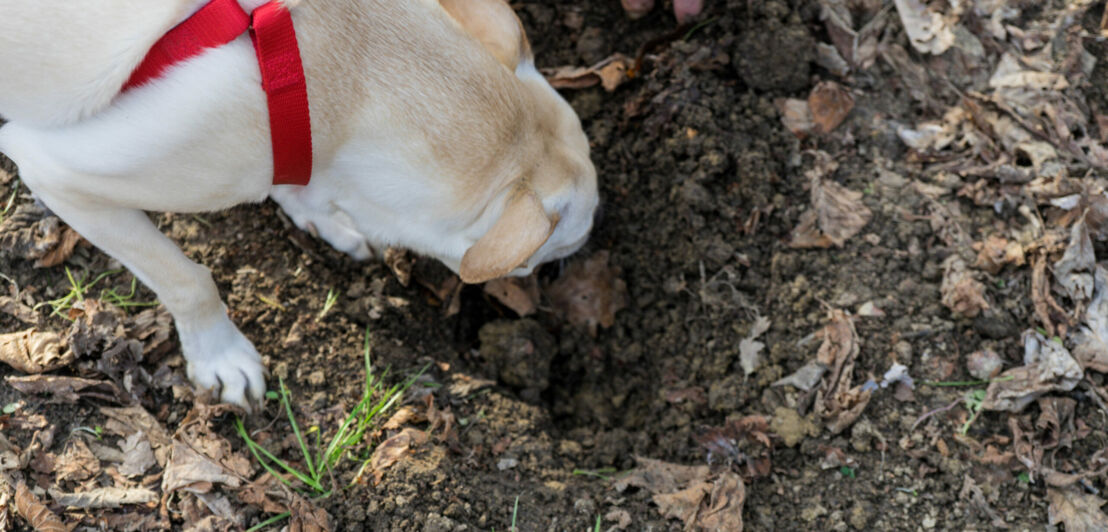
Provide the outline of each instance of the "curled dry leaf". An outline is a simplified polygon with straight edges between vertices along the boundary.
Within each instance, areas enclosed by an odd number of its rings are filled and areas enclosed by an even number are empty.
[[[116,404],[126,403],[127,399],[114,384],[109,381],[48,375],[34,375],[23,377],[5,377],[8,384],[22,393],[46,397],[48,402],[55,403],[75,403],[85,398],[98,400]]]
[[[854,107],[854,98],[850,91],[832,81],[824,81],[816,85],[809,94],[808,105],[813,121],[822,133],[828,133],[836,128],[846,117]]]
[[[572,324],[587,326],[591,335],[595,335],[598,326],[606,328],[614,326],[616,313],[627,306],[628,294],[626,284],[619,276],[622,271],[617,267],[609,266],[609,252],[603,249],[587,259],[574,261],[560,278],[550,284],[546,291],[555,310]]]
[[[164,467],[168,460],[172,447],[172,443],[170,435],[154,416],[139,405],[120,408],[108,407],[101,407],[99,412],[109,418],[105,425],[106,431],[120,436],[129,437],[138,432],[142,432],[153,447],[154,455],[158,464]]]
[[[1085,324],[1076,331],[1073,336],[1074,347],[1073,354],[1083,368],[1089,369],[1103,373],[1108,373],[1108,270],[1098,265],[1095,272],[1093,297],[1086,309],[1085,318]]]
[[[817,361],[812,361],[799,369],[795,372],[773,383],[772,386],[779,386],[790,385],[805,392],[810,391],[818,384],[821,378],[827,370],[827,366]]]
[[[1100,508],[1105,504],[1104,500],[1093,494],[1086,493],[1077,489],[1062,489],[1048,488],[1047,492],[1049,519],[1051,525],[1064,524],[1066,532],[1091,532],[1108,530],[1108,518]]]
[[[517,277],[498,278],[484,284],[484,292],[494,298],[521,317],[526,317],[536,312],[540,299],[540,294],[538,281],[535,275],[521,278]]]
[[[612,92],[629,78],[628,71],[634,64],[634,60],[620,53],[616,53],[590,67],[580,67],[566,66],[550,69],[542,69],[542,72],[553,88],[560,89],[582,89],[601,84],[607,92]]]
[[[74,353],[70,350],[65,350],[65,345],[60,336],[52,332],[41,332],[32,328],[17,333],[0,334],[0,361],[4,362],[21,372],[31,374],[37,374],[54,370],[69,364],[74,360]]]
[[[995,275],[1006,265],[1022,266],[1026,263],[1023,246],[1016,242],[1010,241],[998,235],[991,235],[984,242],[976,243],[973,246],[978,255],[973,266]]]
[[[825,248],[833,246],[841,247],[850,238],[857,234],[871,219],[872,213],[861,201],[862,193],[850,190],[837,183],[823,177],[832,173],[838,166],[828,153],[820,151],[811,152],[816,158],[815,164],[806,174],[809,179],[810,195],[812,207],[800,216],[800,222],[793,232],[790,246],[796,248]]]
[[[740,356],[740,363],[746,375],[752,374],[756,369],[760,362],[760,352],[765,348],[765,344],[755,340],[768,330],[771,324],[770,320],[763,316],[758,316],[755,321],[750,332],[739,344]]]
[[[120,446],[124,459],[119,469],[120,474],[129,477],[135,477],[143,474],[151,467],[157,463],[150,443],[143,432],[139,431],[132,434],[122,441]]]
[[[1092,298],[1094,286],[1094,272],[1096,268],[1096,259],[1093,249],[1093,244],[1083,217],[1075,223],[1071,230],[1070,241],[1062,258],[1054,264],[1054,274],[1055,278],[1073,302],[1082,303]]]
[[[289,532],[329,532],[333,530],[328,513],[303,497],[293,494],[289,506],[290,516],[288,528]]]
[[[79,438],[74,438],[71,443],[61,455],[57,457],[55,472],[59,482],[74,481],[80,482],[98,475],[101,470],[99,459],[95,456],[83,439]]]
[[[1055,391],[1067,392],[1073,390],[1084,376],[1082,368],[1059,340],[1048,339],[1034,330],[1024,333],[1024,366],[1010,369],[1002,373],[990,383],[981,407],[986,410],[1002,410],[1012,412],[1019,412],[1038,397],[1048,392]]]
[[[638,467],[616,481],[616,490],[623,491],[630,486],[646,489],[652,493],[652,499],[664,516],[682,520],[689,531],[697,527],[709,530],[724,530],[740,532],[743,528],[741,515],[745,499],[745,488],[739,475],[729,470],[723,472],[715,477],[708,466],[684,466],[641,457],[635,457]]]
[[[0,223],[0,251],[28,260],[36,260],[35,267],[51,267],[65,261],[72,253],[75,246],[81,240],[80,236],[55,216],[47,215],[44,209],[32,203],[26,203],[19,206]]]
[[[940,288],[942,303],[956,315],[971,318],[977,316],[980,312],[990,307],[984,297],[985,286],[974,277],[963,259],[957,254],[953,254],[944,261],[943,266],[944,273]]]
[[[75,493],[65,493],[52,487],[48,492],[57,503],[70,508],[93,509],[118,508],[124,505],[141,504],[148,504],[158,501],[158,494],[151,490],[144,488],[130,488],[106,487]]]
[[[368,468],[374,477],[374,484],[379,483],[383,477],[386,470],[407,455],[411,450],[427,441],[427,433],[413,428],[405,428],[399,433],[379,444],[372,455],[368,463]]]
[[[930,9],[926,2],[919,0],[894,0],[897,10],[906,32],[913,47],[920,53],[938,55],[942,54],[955,43],[955,35],[953,29],[956,20],[951,20],[940,13],[935,12]]]
[[[236,489],[243,483],[236,473],[197,451],[188,445],[180,441],[174,440],[171,455],[164,471],[162,482],[162,492],[168,494],[180,489],[185,489],[198,493],[204,493],[210,491],[212,484],[220,483]]]
[[[406,287],[409,286],[415,261],[407,250],[398,248],[388,247],[384,254],[384,262],[394,274],[401,285]]]
[[[799,138],[803,139],[809,135],[815,128],[815,124],[808,101],[792,98],[775,100],[775,103],[781,114],[781,120],[783,125],[792,133]]]
[[[32,493],[25,483],[20,482],[16,489],[15,502],[17,511],[31,526],[37,532],[69,532],[69,530],[57,516]]]

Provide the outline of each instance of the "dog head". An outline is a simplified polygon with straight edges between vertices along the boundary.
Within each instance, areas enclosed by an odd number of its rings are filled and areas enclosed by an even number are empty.
[[[533,112],[534,129],[539,139],[518,169],[518,177],[509,183],[489,205],[481,222],[473,226],[475,242],[465,251],[457,270],[464,282],[477,283],[508,275],[527,275],[542,263],[563,258],[577,251],[587,240],[598,203],[596,170],[589,157],[589,144],[576,113],[535,68],[532,53],[519,19],[503,0],[440,0],[443,7],[467,32],[478,40],[502,65],[515,73]]]

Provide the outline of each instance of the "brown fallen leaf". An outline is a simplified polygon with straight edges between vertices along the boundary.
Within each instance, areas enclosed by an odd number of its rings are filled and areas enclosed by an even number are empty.
[[[40,268],[47,268],[56,266],[65,262],[73,253],[76,247],[82,240],[81,235],[68,226],[64,226],[58,238],[56,245],[35,262],[34,266]]]
[[[972,248],[979,253],[973,267],[981,269],[991,274],[996,274],[1007,265],[1020,266],[1026,264],[1023,246],[1018,243],[997,235],[991,235],[983,242],[975,243]]]
[[[982,311],[990,308],[984,296],[985,286],[975,278],[963,259],[957,254],[953,254],[946,259],[943,264],[944,275],[940,286],[941,302],[957,316],[971,318],[977,316]]]
[[[44,396],[52,403],[75,403],[84,398],[93,399],[118,404],[125,403],[129,401],[112,382],[108,381],[71,377],[47,375],[34,375],[23,377],[5,377],[6,382],[21,393]]]
[[[816,85],[809,94],[808,105],[813,121],[821,133],[829,133],[842,123],[854,106],[854,98],[850,91],[832,81],[823,81]]]
[[[789,131],[797,137],[802,139],[806,137],[815,129],[815,125],[810,107],[808,101],[792,98],[786,99],[779,99],[774,102],[781,114],[781,122]]]
[[[99,459],[95,456],[83,439],[79,438],[74,438],[71,443],[61,455],[57,457],[55,471],[58,482],[74,481],[78,482],[86,480],[99,474],[101,470]]]
[[[71,350],[65,349],[65,344],[57,333],[51,332],[42,332],[32,328],[17,333],[0,334],[0,361],[6,363],[22,373],[35,374],[51,371],[67,365],[75,359],[74,354]]]
[[[19,298],[14,296],[0,296],[0,313],[7,314],[12,316],[24,323],[38,326],[42,320],[39,314],[31,307],[20,301]],[[13,288],[13,294],[15,293]]]
[[[760,353],[765,347],[765,343],[755,340],[767,331],[771,325],[771,321],[767,318],[763,316],[758,316],[752,326],[749,334],[739,342],[740,360],[740,364],[745,374],[750,375],[756,370],[760,363]]]
[[[426,433],[420,430],[412,428],[407,428],[379,444],[373,453],[367,465],[369,471],[374,476],[374,485],[379,484],[386,470],[407,455],[412,449],[426,442],[428,437]]]
[[[563,275],[548,286],[546,291],[556,312],[573,325],[586,325],[591,335],[595,336],[598,327],[608,328],[615,324],[615,314],[628,306],[628,293],[626,284],[620,277],[621,271],[619,267],[609,266],[609,251],[603,250],[584,260],[579,259],[570,264]]]
[[[675,518],[685,523],[687,529],[692,529],[695,525],[702,504],[708,497],[712,489],[712,484],[704,481],[699,481],[691,484],[687,487],[672,493],[657,493],[653,495],[652,499],[664,517]]]
[[[698,527],[708,530],[723,530],[741,532],[743,526],[741,516],[745,498],[745,488],[739,475],[729,470],[714,475],[708,466],[684,466],[641,457],[635,457],[638,467],[614,482],[616,489],[621,492],[632,486],[648,490],[663,516],[683,520],[688,531]]]
[[[123,463],[118,468],[120,474],[129,477],[135,477],[143,474],[151,467],[157,463],[150,443],[143,432],[139,431],[132,434],[119,443],[124,457]]]
[[[6,216],[0,226],[0,251],[28,260],[36,260],[35,267],[49,267],[65,261],[72,253],[74,247],[80,240],[80,236],[67,226],[56,216],[48,215],[43,208],[33,203],[23,203],[14,211]]]
[[[82,492],[72,493],[66,493],[52,487],[47,491],[57,503],[70,508],[91,509],[118,508],[125,505],[146,504],[158,501],[158,494],[151,490],[144,488],[126,488],[110,487],[98,488]]]
[[[484,292],[494,298],[521,317],[526,317],[536,312],[540,299],[540,294],[538,281],[535,275],[522,278],[514,277],[495,279],[484,284]]]
[[[590,67],[580,67],[566,66],[541,70],[552,87],[559,89],[582,89],[601,84],[606,91],[611,92],[629,79],[628,70],[635,64],[632,59],[620,53],[616,53]]]
[[[1073,390],[1085,375],[1082,368],[1061,343],[1048,339],[1036,331],[1029,331],[1024,334],[1025,365],[1005,371],[992,381],[987,389],[982,408],[986,410],[1000,410],[1012,412],[1019,412],[1038,397],[1048,392],[1055,391],[1067,392]]]
[[[288,527],[289,532],[329,532],[333,530],[328,513],[303,497],[294,494],[289,506],[290,516]]]
[[[15,502],[17,511],[36,532],[69,532],[69,530],[57,516],[38,499],[27,487],[25,483],[20,482],[16,489]]]
[[[107,432],[125,437],[129,437],[137,432],[142,432],[153,447],[154,455],[158,465],[164,467],[168,460],[172,445],[172,441],[170,435],[154,416],[138,404],[132,406],[119,408],[111,407],[101,407],[99,412],[109,418],[104,427]]]
[[[168,494],[180,489],[184,489],[197,493],[205,493],[211,490],[213,484],[224,484],[233,488],[241,486],[242,480],[238,474],[180,441],[175,440],[169,460],[165,467],[162,482],[162,492]]]
[[[811,208],[801,215],[798,225],[793,231],[790,246],[794,248],[825,248],[833,246],[841,247],[850,238],[857,234],[871,219],[873,213],[860,201],[863,196],[861,192],[852,191],[833,181],[825,178],[837,169],[838,165],[826,152],[816,150],[808,152],[815,157],[814,164],[805,173],[809,181]]]
[[[893,0],[910,42],[915,49],[922,54],[941,55],[955,43],[955,36],[953,28],[957,20],[956,16],[948,15],[932,10],[927,2],[919,0]]]
[[[409,286],[412,276],[415,260],[406,249],[388,247],[384,254],[384,262],[394,274],[401,285],[405,287]]]
[[[1108,530],[1108,518],[1100,508],[1104,505],[1105,501],[1095,495],[1086,493],[1078,489],[1063,489],[1048,488],[1047,492],[1049,520],[1051,525],[1064,524],[1066,532],[1100,532]]]

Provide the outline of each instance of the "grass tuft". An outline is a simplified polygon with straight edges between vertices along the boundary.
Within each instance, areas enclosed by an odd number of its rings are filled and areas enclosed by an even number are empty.
[[[333,435],[324,443],[319,427],[311,427],[306,434],[315,434],[314,445],[310,445],[296,420],[292,406],[292,396],[282,379],[279,379],[279,399],[299,447],[304,469],[299,469],[271,453],[252,439],[241,418],[236,418],[235,428],[259,463],[272,475],[287,486],[313,497],[328,497],[335,490],[323,482],[347,454],[352,454],[353,449],[363,443],[367,432],[373,427],[384,413],[396,405],[422,371],[403,382],[386,388],[383,381],[388,372],[380,377],[373,374],[371,363],[371,339],[367,329],[364,349],[365,383],[362,396],[359,402],[344,419]]]

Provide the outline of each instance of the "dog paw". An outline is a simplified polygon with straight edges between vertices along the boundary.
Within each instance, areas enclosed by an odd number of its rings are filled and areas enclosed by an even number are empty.
[[[188,362],[187,369],[189,378],[198,390],[208,390],[222,402],[238,405],[251,412],[254,405],[261,403],[266,389],[264,364],[252,343],[227,320],[225,324],[209,327],[192,334],[181,333],[183,351]]]

